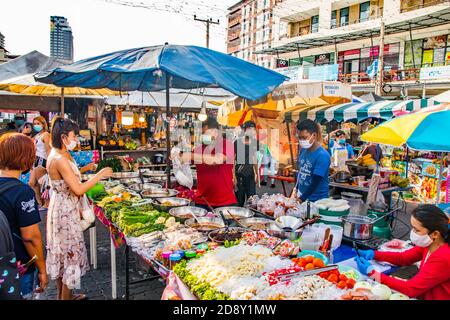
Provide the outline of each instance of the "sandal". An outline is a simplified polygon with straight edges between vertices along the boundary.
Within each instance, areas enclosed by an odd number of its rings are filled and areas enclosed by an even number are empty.
[[[87,296],[84,294],[77,294],[73,296],[72,299],[73,300],[88,300]]]

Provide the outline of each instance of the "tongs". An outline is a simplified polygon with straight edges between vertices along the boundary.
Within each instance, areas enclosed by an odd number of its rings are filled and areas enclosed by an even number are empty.
[[[323,267],[310,270],[296,272],[277,276],[277,279],[282,282],[292,280],[292,278],[297,277],[302,277],[314,275],[324,272],[327,272],[333,270],[338,269],[339,265],[331,265],[329,266]]]

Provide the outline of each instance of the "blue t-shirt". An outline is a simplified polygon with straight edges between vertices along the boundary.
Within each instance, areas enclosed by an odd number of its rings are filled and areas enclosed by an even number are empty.
[[[312,152],[302,149],[298,158],[298,168],[299,172],[297,178],[297,188],[300,194],[302,194],[308,189],[312,182],[312,176],[315,175],[322,177],[318,186],[313,191],[308,199],[311,201],[315,201],[329,197],[329,170],[331,162],[329,153],[321,146],[318,149]]]
[[[24,184],[23,185],[11,188],[2,194],[0,194],[0,208],[5,215],[9,223],[11,231],[13,235],[14,249],[17,259],[23,264],[28,262],[31,258],[28,254],[22,241],[19,237],[21,237],[20,228],[27,227],[39,223],[41,220],[39,210],[34,191],[27,185]],[[1,177],[0,180],[0,185],[14,179]],[[33,264],[26,272],[32,272],[36,269]]]

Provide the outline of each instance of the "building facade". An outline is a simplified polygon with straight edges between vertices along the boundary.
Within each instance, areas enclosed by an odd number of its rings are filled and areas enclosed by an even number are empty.
[[[450,66],[450,2],[446,0],[324,0],[317,1],[298,0],[284,0],[273,7],[273,48],[257,51],[258,54],[271,54],[276,57],[280,64],[287,66],[316,66],[334,64],[338,64],[338,80],[351,83],[355,90],[373,89],[374,83],[369,67],[379,58],[379,45],[382,21],[384,25],[384,81],[391,84],[389,90],[397,86],[403,88],[407,85],[420,87],[420,73],[423,68]]]
[[[266,49],[271,48],[273,37],[272,31],[273,19],[273,7],[281,0],[242,0],[229,8],[227,17],[228,21],[227,36],[227,53],[237,57],[268,68],[274,67],[275,58],[270,55],[258,55],[254,52]]]
[[[73,44],[73,37],[72,30],[66,18],[59,16],[50,16],[50,56],[56,58],[63,60],[67,62],[73,62],[74,53]]]

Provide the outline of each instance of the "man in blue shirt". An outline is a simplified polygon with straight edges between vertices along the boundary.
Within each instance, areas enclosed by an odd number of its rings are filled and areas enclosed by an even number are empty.
[[[329,197],[329,170],[331,162],[329,153],[322,147],[321,142],[320,127],[313,121],[308,119],[298,123],[297,128],[298,132],[297,137],[299,140],[299,153],[297,163],[298,170],[297,183],[297,195],[294,189],[294,196],[298,197],[301,202],[308,200],[315,201]]]
[[[337,130],[335,134],[335,140],[331,140],[330,143],[330,151],[332,157],[333,155],[335,150],[340,149],[347,149],[348,159],[350,159],[354,158],[355,154],[353,149],[351,145],[346,142],[346,136],[344,131],[340,130]]]

